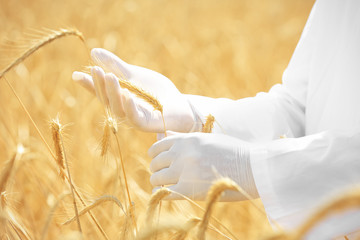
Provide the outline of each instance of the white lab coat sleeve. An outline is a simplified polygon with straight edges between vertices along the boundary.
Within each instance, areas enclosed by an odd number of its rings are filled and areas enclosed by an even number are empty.
[[[279,139],[255,148],[250,151],[250,158],[253,174],[258,191],[270,219],[273,219],[286,229],[292,229],[302,224],[314,210],[341,192],[359,186],[360,180],[360,129],[354,129],[354,131],[346,133],[342,132],[328,131],[299,138]],[[360,211],[354,211],[332,218],[316,229],[308,239],[326,239],[360,230]]]
[[[300,40],[289,64],[283,75],[283,83],[273,86],[268,93],[260,93],[253,97],[241,99],[236,101],[222,98],[216,99],[193,95],[186,95],[190,103],[192,104],[203,121],[208,114],[215,116],[216,122],[214,132],[227,134],[251,142],[265,142],[276,139],[283,135],[290,137],[302,137],[305,133],[305,114],[306,94],[308,83],[309,68],[311,60],[313,41],[311,31],[313,31],[312,26],[312,16],[317,8],[314,6],[305,27]],[[198,127],[197,131],[202,130]]]

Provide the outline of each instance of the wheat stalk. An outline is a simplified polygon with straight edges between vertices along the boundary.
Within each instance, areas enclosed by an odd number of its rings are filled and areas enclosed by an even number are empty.
[[[57,39],[64,38],[62,37],[68,36],[72,36],[70,35],[76,36],[81,39],[84,43],[84,39],[82,33],[75,29],[61,29],[57,31],[53,31],[53,33],[45,37],[38,42],[32,46],[27,50],[19,57],[5,68],[1,73],[0,71],[0,78],[2,78],[6,73],[19,64],[39,49]]]
[[[81,210],[78,214],[78,216],[82,216],[83,215],[88,212],[92,209],[102,204],[102,203],[109,202],[109,201],[114,203],[118,206],[120,207],[120,208],[124,213],[126,216],[126,213],[121,202],[114,196],[108,195],[104,195],[100,197],[96,199],[95,199],[93,203],[87,206]],[[75,216],[63,223],[63,225],[66,225],[74,221],[77,217],[77,216]]]
[[[73,202],[75,214],[77,221],[78,228],[80,233],[82,233],[82,231],[79,216],[74,193],[74,189],[68,164],[62,138],[62,133],[63,127],[60,123],[58,116],[57,118],[51,120],[50,124],[51,126],[52,131],[52,135],[57,156],[57,163],[60,169],[60,173],[63,173],[64,168],[66,167],[67,173],[69,180]],[[65,175],[62,175],[63,179],[65,179]]]
[[[121,150],[119,141],[118,136],[116,131],[113,131],[113,133],[115,137],[119,154],[121,164],[122,168],[123,175],[126,189],[129,203],[129,205],[130,207],[133,203],[131,199],[130,193],[127,180],[126,174],[125,167],[123,159]],[[133,224],[135,228],[135,229],[137,233],[137,225],[135,220],[135,216],[134,212],[131,212],[130,214],[132,218]],[[129,207],[129,210],[133,210],[133,208]]]
[[[5,70],[1,72],[0,76],[3,77],[9,87],[13,93],[23,109],[30,121],[33,126],[48,150],[52,157],[56,160],[56,157],[46,140],[27,109],[23,102],[20,98],[11,84],[5,77],[6,73],[13,68],[23,61],[33,53],[42,47],[51,42],[62,37],[70,35],[76,35],[83,40],[81,33],[71,33],[70,34],[71,30],[61,30],[58,34],[54,34],[50,35],[39,42],[29,49],[21,56],[8,66]],[[89,214],[92,219],[104,238],[108,240],[108,238],[106,234],[102,228],[93,214],[89,210]],[[79,193],[72,183],[69,184],[73,187],[76,194],[80,200],[83,206],[87,206]],[[69,178],[63,173],[62,173],[68,181],[69,183]],[[60,170],[64,172],[63,168]]]
[[[199,240],[205,240],[205,234],[209,221],[215,202],[219,199],[221,195],[225,190],[229,190],[238,191],[238,187],[236,183],[235,183],[231,180],[227,178],[223,178],[218,180],[214,182],[209,191],[207,196],[206,205],[206,210],[203,217],[199,227],[198,233],[197,235]]]
[[[46,236],[50,225],[50,223],[55,211],[60,203],[65,197],[70,195],[70,193],[62,193],[58,198],[56,202],[51,208],[49,213],[45,224],[43,228],[41,236],[41,240],[45,239]]]
[[[177,195],[188,201],[190,203],[195,206],[203,212],[205,213],[206,210],[194,201],[188,197],[178,192],[177,192],[170,190],[171,192],[172,193]],[[231,232],[220,220],[213,216],[210,216],[213,220],[229,233],[232,237],[234,239],[239,240],[234,233]],[[231,239],[231,238],[225,235],[225,234],[218,230],[214,227],[215,231],[216,231],[222,235],[229,239]]]
[[[151,225],[154,215],[157,206],[158,206],[162,199],[163,199],[168,196],[171,192],[169,189],[165,188],[160,188],[153,194],[152,195],[148,204],[148,207],[146,213],[146,222]]]
[[[4,191],[5,193],[7,183],[10,177],[15,161],[17,154],[18,153],[14,153],[10,160],[9,160],[6,162],[1,175],[0,180],[0,191],[1,195]]]

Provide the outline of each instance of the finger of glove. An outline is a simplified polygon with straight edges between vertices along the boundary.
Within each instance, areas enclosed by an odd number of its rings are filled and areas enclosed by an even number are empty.
[[[155,143],[149,148],[148,153],[148,154],[150,158],[154,158],[164,151],[168,151],[174,144],[178,139],[179,136],[175,135],[176,136],[172,136],[164,138],[161,140]]]
[[[140,111],[139,108],[139,104],[127,89],[122,89],[121,100],[125,114],[126,117],[129,123],[134,126],[138,128],[142,128],[144,123],[140,120],[144,118],[144,112]]]
[[[91,50],[91,56],[96,65],[98,65],[105,69],[107,72],[111,72],[115,74],[117,76],[123,78],[125,77],[127,79],[131,78],[131,74],[129,70],[130,65],[123,61],[114,54],[104,49],[99,48],[95,48]]]
[[[165,151],[161,153],[154,158],[153,159],[150,164],[150,170],[153,174],[154,173],[164,168],[168,168],[172,162],[173,158],[171,153],[167,151]]]
[[[125,113],[123,107],[121,99],[121,88],[119,84],[118,79],[114,74],[110,73],[109,73],[105,75],[106,95],[108,99],[111,111],[118,117],[121,118],[125,117]]]
[[[105,78],[105,74],[101,67],[96,66],[91,68],[91,72],[94,83],[95,89],[96,94],[104,106],[109,106],[109,102],[107,97],[106,94]]]
[[[180,173],[174,168],[170,168],[172,167],[168,168],[165,168],[152,174],[150,178],[150,183],[154,186],[161,186],[165,185],[176,184],[178,181]]]
[[[74,71],[72,75],[72,79],[77,83],[78,83],[87,90],[94,95],[96,95],[94,84],[94,83],[91,76],[85,73],[81,72]]]

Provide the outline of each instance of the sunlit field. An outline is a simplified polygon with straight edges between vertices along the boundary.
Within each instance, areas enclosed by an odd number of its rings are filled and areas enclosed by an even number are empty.
[[[203,218],[204,212],[189,200],[162,201],[160,215],[157,207],[149,223],[147,212],[152,191],[147,150],[157,140],[154,133],[144,133],[120,123],[116,135],[119,141],[112,135],[110,148],[105,156],[101,157],[101,145],[105,116],[104,108],[94,96],[72,81],[71,76],[74,70],[86,70],[86,66],[91,66],[90,50],[96,46],[113,52],[126,62],[148,68],[161,73],[171,79],[182,93],[237,99],[254,96],[257,92],[269,90],[272,85],[281,82],[282,73],[287,66],[313,4],[315,0],[280,0],[224,1],[206,0],[100,1],[0,0],[0,72],[24,52],[56,31],[63,29],[76,29],[83,34],[83,41],[76,36],[64,36],[42,47],[3,76],[0,80],[0,168],[2,172],[0,179],[0,239],[82,239],[141,239],[150,239],[184,239],[179,232],[185,229],[187,239],[197,239],[198,223]],[[215,204],[206,233],[206,239],[263,239],[273,234],[260,200]],[[80,195],[72,194],[68,179],[59,176],[59,167],[51,152],[56,153],[50,121],[58,117],[63,126],[61,144],[67,159],[74,189]],[[92,205],[91,215],[87,212],[79,218],[81,234],[76,220],[66,224],[75,214],[73,200],[75,196],[78,212]],[[121,151],[133,206],[130,211],[119,155],[119,147]],[[10,84],[28,112],[28,116],[11,89]],[[29,114],[44,137],[43,141],[30,119]],[[206,208],[205,202],[197,202],[202,208]],[[192,218],[193,227],[188,224]]]

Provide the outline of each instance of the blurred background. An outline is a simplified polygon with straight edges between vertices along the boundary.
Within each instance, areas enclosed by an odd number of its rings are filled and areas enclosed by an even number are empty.
[[[98,155],[104,117],[104,111],[100,102],[71,80],[73,70],[82,70],[90,63],[89,52],[92,47],[100,47],[112,51],[126,62],[155,70],[170,78],[182,93],[237,99],[252,96],[261,91],[267,91],[276,83],[280,83],[282,74],[290,59],[315,0],[198,0],[152,0],[111,0],[107,1],[85,0],[72,1],[30,0],[0,0],[0,70],[4,68],[34,43],[49,34],[49,29],[75,28],[84,34],[86,46],[74,36],[60,39],[42,48],[6,75],[52,148],[52,141],[48,121],[59,114],[62,124],[68,124],[65,130],[65,143],[75,183],[89,201],[104,194],[111,194],[121,198],[122,194],[117,182],[115,170],[116,149],[112,149],[105,160]],[[19,145],[24,147],[25,152],[17,162],[7,189],[8,204],[34,239],[41,235],[51,208],[67,188],[58,177],[53,160],[9,88],[1,78],[0,83],[0,167],[11,157]],[[120,126],[120,139],[139,222],[143,217],[151,192],[149,178],[147,150],[156,139],[154,134],[142,133],[125,126]],[[246,202],[218,204],[214,214],[241,239],[255,239],[270,230],[267,219]],[[47,238],[64,237],[76,228],[76,224],[61,227],[61,222],[73,215],[71,199],[67,198],[60,204],[48,229]],[[110,204],[102,206],[100,210],[94,210],[111,239],[118,237],[123,219]],[[200,216],[199,212],[183,200],[165,204],[164,212],[186,219],[191,215]],[[98,240],[99,233],[84,216],[84,233]],[[209,239],[218,239],[218,235],[213,232]]]

